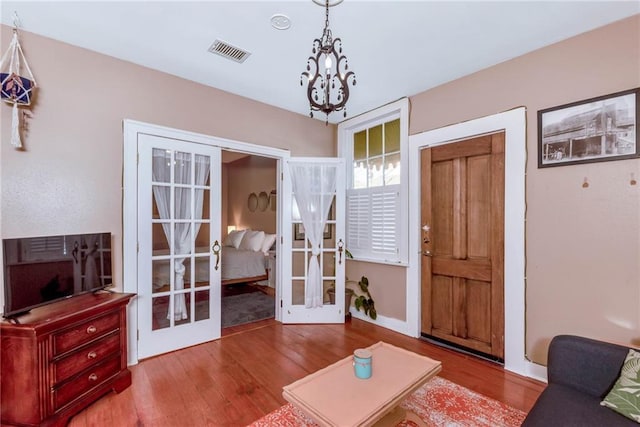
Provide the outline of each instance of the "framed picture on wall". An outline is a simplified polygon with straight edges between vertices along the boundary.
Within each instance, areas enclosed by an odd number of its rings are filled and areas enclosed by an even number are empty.
[[[640,88],[633,89],[563,105],[538,111],[538,168],[615,160],[640,157],[637,132],[639,123],[638,114],[640,107]]]
[[[305,240],[305,232],[304,227],[302,223],[297,223],[295,224],[294,225],[294,240]],[[331,239],[331,224],[326,224],[324,230],[323,235],[323,239]]]

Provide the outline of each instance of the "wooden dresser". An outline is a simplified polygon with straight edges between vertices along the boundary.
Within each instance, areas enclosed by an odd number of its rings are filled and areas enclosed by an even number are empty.
[[[2,425],[65,425],[69,418],[111,390],[119,392],[131,385],[131,374],[127,367],[127,340],[126,307],[133,294],[100,292],[93,294],[84,294],[34,309],[30,312],[16,318],[17,322],[5,320],[1,323],[0,338],[1,343],[0,364],[0,401]]]

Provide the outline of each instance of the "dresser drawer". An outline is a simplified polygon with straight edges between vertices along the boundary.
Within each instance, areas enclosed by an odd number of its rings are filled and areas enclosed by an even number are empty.
[[[75,378],[61,386],[54,389],[54,410],[57,411],[77,398],[93,389],[120,372],[120,355],[116,355],[97,365],[91,369],[86,370]]]
[[[117,330],[109,335],[57,361],[53,363],[54,373],[53,382],[58,383],[89,367],[89,366],[98,364],[113,354],[119,352],[120,348],[120,336]]]
[[[114,312],[89,320],[64,331],[53,336],[53,355],[56,356],[73,349],[90,341],[118,329],[120,324],[120,316],[118,312]]]

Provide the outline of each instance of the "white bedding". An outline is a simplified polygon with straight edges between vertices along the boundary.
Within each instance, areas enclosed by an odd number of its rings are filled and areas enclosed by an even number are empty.
[[[261,252],[242,250],[237,249],[231,246],[223,246],[221,253],[221,276],[222,280],[226,280],[247,278],[265,275],[268,264],[268,258]],[[164,260],[154,260],[153,263],[152,281],[155,288],[159,288],[169,283],[169,259]],[[195,257],[196,270],[195,275],[196,282],[209,281],[209,259],[215,263],[215,256],[210,257]],[[185,258],[185,282],[190,281],[190,261]],[[169,254],[167,250],[158,250],[153,253],[154,256],[160,256]],[[206,253],[208,248],[197,248],[195,253]]]
[[[221,267],[222,280],[260,276],[265,275],[268,261],[263,252],[237,249],[231,246],[226,246],[222,248]]]

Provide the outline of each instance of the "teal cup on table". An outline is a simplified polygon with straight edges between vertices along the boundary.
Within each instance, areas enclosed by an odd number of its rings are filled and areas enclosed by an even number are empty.
[[[367,379],[371,377],[372,373],[372,354],[370,350],[364,349],[355,349],[353,357],[353,361],[355,376],[361,379]]]

